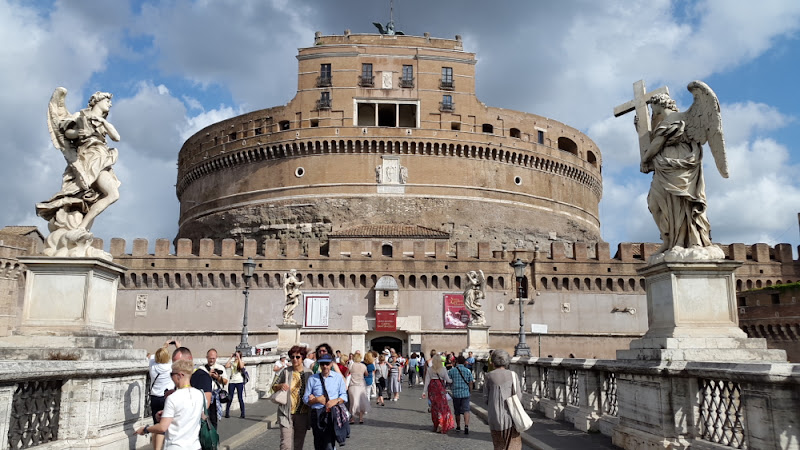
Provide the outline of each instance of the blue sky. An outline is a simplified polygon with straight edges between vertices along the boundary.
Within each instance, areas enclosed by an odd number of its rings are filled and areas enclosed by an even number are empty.
[[[614,119],[613,107],[630,99],[633,81],[644,79],[650,88],[667,85],[683,110],[692,102],[685,86],[694,79],[704,80],[716,91],[722,105],[731,178],[722,180],[707,157],[705,173],[713,240],[723,243],[789,242],[797,246],[800,197],[798,138],[800,101],[794,82],[800,57],[800,1],[601,1],[533,2],[525,0],[496,2],[489,8],[479,0],[447,1],[396,0],[394,5],[397,28],[409,34],[445,37],[463,36],[465,50],[477,53],[477,95],[485,104],[552,117],[584,131],[598,144],[603,156],[604,196],[601,204],[602,236],[613,245],[622,241],[658,241],[657,230],[645,206],[650,176],[638,173],[638,149],[630,115]],[[71,111],[81,108],[96,89],[114,93],[114,105],[109,118],[122,135],[117,173],[122,183],[120,200],[98,219],[92,231],[100,238],[123,237],[130,242],[136,237],[173,239],[177,230],[177,201],[174,190],[177,154],[184,139],[207,124],[244,112],[284,104],[296,91],[296,49],[313,44],[314,31],[330,34],[375,32],[372,21],[388,22],[388,1],[364,0],[313,1],[307,0],[35,1],[0,0],[0,80],[5,88],[0,94],[0,132],[5,138],[0,153],[0,173],[9,188],[0,202],[2,225],[36,224],[45,233],[47,223],[35,216],[33,205],[57,192],[65,161],[49,141],[45,118],[46,105],[55,87],[66,86]]]

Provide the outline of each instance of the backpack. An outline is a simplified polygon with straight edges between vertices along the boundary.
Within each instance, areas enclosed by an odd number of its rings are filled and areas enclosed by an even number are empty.
[[[249,373],[246,368],[242,368],[242,374],[244,381],[245,385],[246,384],[250,381],[250,377]]]

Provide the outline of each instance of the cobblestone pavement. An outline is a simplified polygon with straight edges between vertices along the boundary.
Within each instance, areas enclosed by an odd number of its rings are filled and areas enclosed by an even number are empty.
[[[483,398],[480,393],[473,393],[473,412],[470,425],[470,434],[466,436],[461,432],[452,431],[445,435],[433,433],[426,400],[420,399],[421,387],[409,389],[405,385],[399,402],[387,402],[385,407],[376,406],[372,399],[372,411],[366,416],[364,425],[355,424],[351,428],[351,436],[343,448],[351,450],[367,449],[371,450],[412,449],[492,449],[491,436],[487,425],[480,417],[485,417]],[[232,419],[224,419],[220,422],[221,450],[273,450],[279,448],[280,433],[277,428],[268,429],[268,423],[275,421],[276,406],[267,400],[261,400],[256,403],[247,405],[247,419],[238,419],[238,412],[231,411]],[[573,428],[570,424],[549,420],[538,412],[533,412],[534,426],[526,433],[524,440],[526,449],[551,450],[579,449],[584,450],[606,450],[615,449],[609,437],[596,433],[584,433]],[[303,450],[313,450],[313,435],[309,430]]]
[[[351,450],[367,449],[372,450],[386,450],[394,448],[413,449],[462,449],[467,450],[492,448],[491,438],[488,426],[478,418],[473,416],[471,420],[469,436],[454,430],[445,435],[432,432],[432,423],[427,408],[427,400],[420,399],[421,387],[409,389],[405,386],[398,402],[387,401],[384,407],[376,406],[373,399],[371,412],[365,416],[365,424],[351,425],[351,435],[343,448]],[[247,442],[241,443],[234,442],[230,449],[243,450],[271,450],[279,448],[279,430],[273,429],[267,430],[263,423],[259,428],[260,432]],[[309,430],[303,450],[313,450],[313,435]],[[270,403],[270,410],[274,412],[275,406]],[[226,432],[221,425],[220,432]],[[224,433],[222,440],[227,441]]]

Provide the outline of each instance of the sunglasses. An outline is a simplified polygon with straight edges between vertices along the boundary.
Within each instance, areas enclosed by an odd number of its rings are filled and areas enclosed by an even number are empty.
[[[295,359],[302,359],[304,358],[300,355],[293,355],[291,356],[290,357],[290,358]]]

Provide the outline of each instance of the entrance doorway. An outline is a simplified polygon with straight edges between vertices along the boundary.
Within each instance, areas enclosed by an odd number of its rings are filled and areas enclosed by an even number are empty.
[[[379,353],[380,353],[387,347],[395,349],[398,354],[402,354],[402,340],[400,339],[388,336],[382,336],[371,339],[371,349]]]

